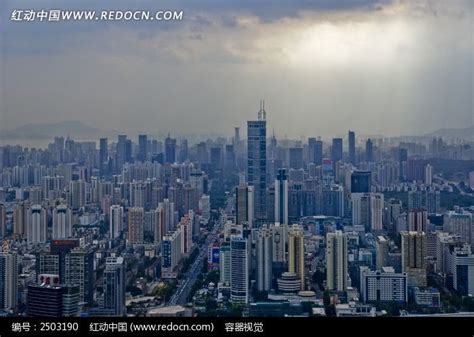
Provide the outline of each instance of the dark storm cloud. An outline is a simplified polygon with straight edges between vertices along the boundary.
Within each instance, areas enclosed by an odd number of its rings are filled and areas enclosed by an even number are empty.
[[[359,133],[405,134],[429,131],[444,126],[461,126],[472,122],[473,102],[472,0],[425,0],[359,1],[341,0],[297,1],[244,0],[240,1],[205,0],[147,1],[1,1],[0,38],[1,49],[0,73],[0,129],[32,122],[51,122],[77,119],[104,129],[144,132],[202,133],[218,131],[224,133],[254,116],[260,97],[267,99],[269,122],[279,135],[333,135],[354,127]],[[12,8],[111,9],[138,9],[142,10],[183,9],[186,17],[182,22],[163,23],[135,22],[82,22],[25,24],[9,22],[8,17]]]
[[[236,24],[235,15],[248,14],[257,16],[264,22],[269,22],[286,17],[298,16],[302,11],[331,11],[361,9],[372,10],[392,1],[388,0],[258,0],[235,0],[231,1],[213,0],[164,0],[160,1],[142,0],[133,1],[125,0],[107,0],[103,1],[79,0],[62,1],[46,0],[42,1],[32,0],[4,0],[1,6],[0,29],[3,33],[4,52],[41,52],[48,50],[56,51],[63,46],[54,42],[62,41],[68,47],[68,37],[77,32],[84,33],[102,31],[111,27],[123,26],[129,29],[140,31],[141,37],[150,34],[155,34],[160,30],[174,29],[181,23],[171,22],[161,22],[157,24],[150,24],[150,22],[115,22],[111,21],[87,22],[34,22],[27,24],[9,22],[12,9],[26,10],[30,9],[97,10],[147,10],[170,9],[183,10],[185,14],[185,20],[196,29],[203,26],[208,26],[212,24],[208,16],[217,17],[222,24],[231,26]]]

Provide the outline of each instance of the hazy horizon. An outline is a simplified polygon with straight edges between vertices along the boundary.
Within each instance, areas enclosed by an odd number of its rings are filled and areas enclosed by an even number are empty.
[[[232,136],[234,126],[240,126],[245,134],[246,121],[256,118],[259,99],[265,98],[269,133],[274,129],[278,137],[321,136],[325,138],[346,134],[349,128],[360,134],[392,136],[425,134],[442,128],[460,128],[473,125],[474,103],[473,1],[467,0],[390,0],[295,1],[290,4],[283,1],[240,2],[192,1],[138,1],[131,5],[121,1],[72,1],[61,5],[60,9],[183,9],[183,21],[163,23],[137,22],[10,22],[11,10],[19,8],[58,8],[55,1],[7,1],[1,4],[0,37],[0,114],[1,130],[12,129],[28,123],[51,123],[74,120],[105,130],[124,130],[131,133],[186,134],[217,133]]]

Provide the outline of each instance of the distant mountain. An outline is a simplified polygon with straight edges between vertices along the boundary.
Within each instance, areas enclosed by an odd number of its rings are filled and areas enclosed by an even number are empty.
[[[469,140],[474,140],[474,124],[473,126],[462,128],[456,129],[458,128],[449,128],[441,129],[424,135],[424,137],[430,137],[435,138],[433,137],[452,138],[457,138]]]
[[[76,138],[85,138],[94,137],[110,133],[110,131],[104,131],[87,125],[79,121],[63,121],[65,122],[52,123],[30,124],[26,124],[11,130],[0,130],[0,138],[5,139],[49,139],[55,136],[65,136],[69,135]]]

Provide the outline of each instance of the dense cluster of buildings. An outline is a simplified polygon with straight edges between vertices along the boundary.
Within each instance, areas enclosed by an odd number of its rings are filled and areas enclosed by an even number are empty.
[[[318,138],[309,138],[307,142],[282,139],[267,135],[266,112],[262,101],[257,120],[247,122],[247,141],[241,140],[239,127],[230,142],[225,138],[198,142],[191,146],[185,138],[178,141],[169,135],[163,142],[140,135],[137,144],[123,134],[110,144],[107,138],[100,139],[98,149],[95,142],[82,142],[56,137],[46,150],[8,145],[0,147],[0,236],[3,242],[0,257],[0,308],[4,314],[40,316],[127,315],[126,302],[137,288],[147,295],[161,283],[180,284],[177,279],[185,273],[184,261],[195,258],[194,251],[209,250],[209,267],[220,275],[218,285],[205,285],[220,306],[239,305],[248,313],[294,312],[301,315],[298,305],[306,301],[312,303],[315,315],[326,297],[325,309],[334,307],[338,315],[374,315],[382,303],[393,303],[403,306],[413,302],[419,307],[442,310],[441,294],[447,291],[462,296],[474,295],[474,237],[474,204],[454,206],[442,202],[442,195],[459,195],[473,201],[474,171],[450,181],[438,174],[431,160],[474,159],[473,146],[434,139],[426,144],[378,137],[358,139],[353,131],[328,143]],[[205,241],[211,217],[211,201],[226,199],[227,204],[213,204],[219,236],[209,244]],[[230,191],[221,189],[230,182],[234,182]]]

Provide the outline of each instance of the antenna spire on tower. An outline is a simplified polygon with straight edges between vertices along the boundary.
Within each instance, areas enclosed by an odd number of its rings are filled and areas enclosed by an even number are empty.
[[[260,108],[258,112],[258,120],[266,120],[266,115],[265,106],[264,108],[265,103],[263,99],[261,99],[260,102]]]

